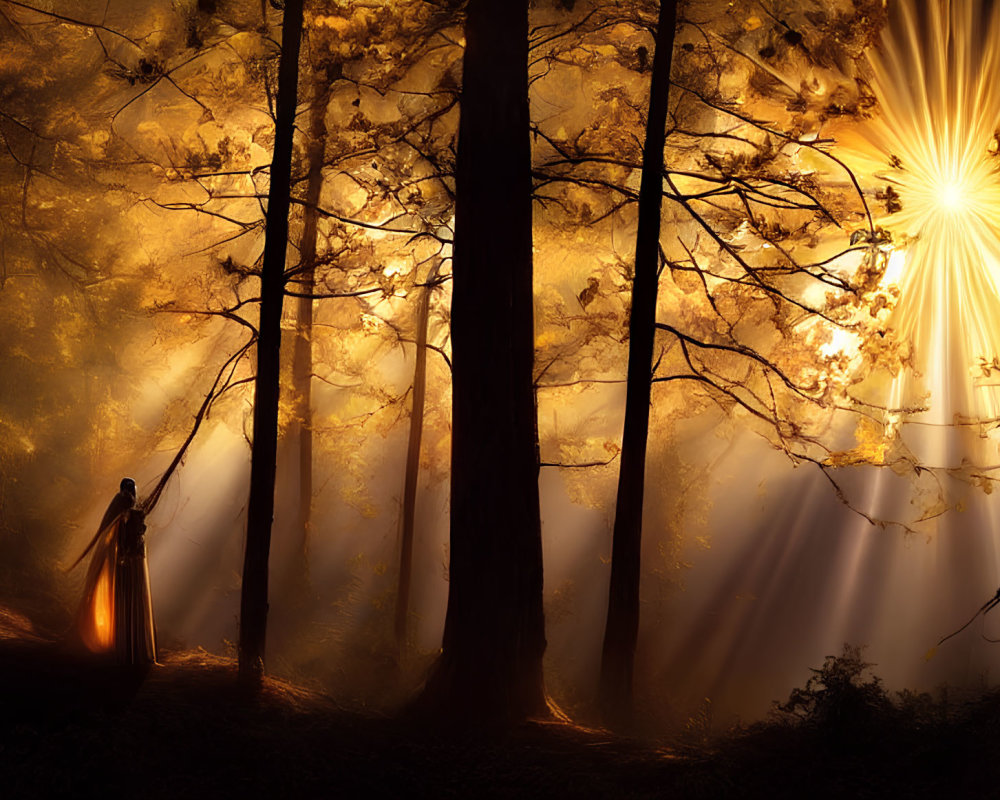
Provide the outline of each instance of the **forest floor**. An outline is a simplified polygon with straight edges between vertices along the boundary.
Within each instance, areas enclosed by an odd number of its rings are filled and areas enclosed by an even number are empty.
[[[775,720],[694,744],[629,738],[563,723],[530,723],[502,735],[432,732],[411,722],[342,708],[324,694],[268,678],[259,697],[250,700],[238,691],[233,661],[203,652],[166,652],[145,676],[71,656],[24,617],[0,607],[0,794],[5,798],[68,796],[172,798],[205,797],[567,797],[766,798],[1000,797],[1000,694],[991,694],[956,703],[917,698],[892,706],[851,691],[833,697],[836,713],[797,724]],[[840,712],[854,702],[852,716]]]

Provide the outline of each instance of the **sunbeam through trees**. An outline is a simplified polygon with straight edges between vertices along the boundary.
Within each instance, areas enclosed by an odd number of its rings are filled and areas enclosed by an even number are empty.
[[[996,484],[1000,470],[1000,14],[991,0],[149,0],[0,0],[0,647],[0,666],[19,680],[79,681],[81,695],[123,714],[199,675],[236,709],[331,702],[435,734],[598,729],[703,748],[739,723],[761,722],[842,756],[894,726],[958,725],[946,693],[987,700],[1000,659],[1000,623],[981,611],[1000,583]]]

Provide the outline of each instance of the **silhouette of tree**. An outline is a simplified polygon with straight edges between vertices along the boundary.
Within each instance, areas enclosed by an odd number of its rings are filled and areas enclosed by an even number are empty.
[[[528,110],[528,25],[526,0],[474,0],[468,5],[456,177],[456,210],[451,323],[453,386],[449,596],[442,650],[419,702],[450,718],[500,725],[547,712],[541,665],[545,644],[542,598],[542,563],[532,366],[533,360],[531,163]]]
[[[292,149],[298,85],[298,61],[303,19],[303,0],[286,0],[282,28],[282,41],[276,102],[276,134],[269,186],[265,244],[261,276],[261,299],[254,401],[250,494],[241,600],[239,654],[240,677],[247,684],[259,683],[263,673],[267,611],[268,562],[273,515],[278,426],[278,405],[280,385],[280,326],[285,287],[285,262],[288,243],[288,216],[290,204]]]

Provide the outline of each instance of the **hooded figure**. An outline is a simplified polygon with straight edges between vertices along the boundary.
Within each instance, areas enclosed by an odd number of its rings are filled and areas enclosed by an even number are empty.
[[[135,508],[136,486],[131,478],[123,478],[119,491],[109,504],[96,535],[75,563],[74,567],[93,549],[93,554],[87,573],[82,601],[77,614],[75,627],[78,638],[92,653],[114,654],[116,661],[125,664],[148,664],[156,661],[155,633],[143,534],[146,529],[143,510]]]

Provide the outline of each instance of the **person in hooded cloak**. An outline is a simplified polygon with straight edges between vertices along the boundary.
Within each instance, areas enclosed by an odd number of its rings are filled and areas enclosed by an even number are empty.
[[[84,585],[83,597],[77,613],[74,628],[76,636],[90,652],[112,656],[121,664],[147,664],[156,662],[156,641],[144,540],[144,511],[135,507],[136,489],[134,480],[125,477],[121,482],[119,492],[110,502],[95,536],[73,566],[78,564],[93,550]]]

